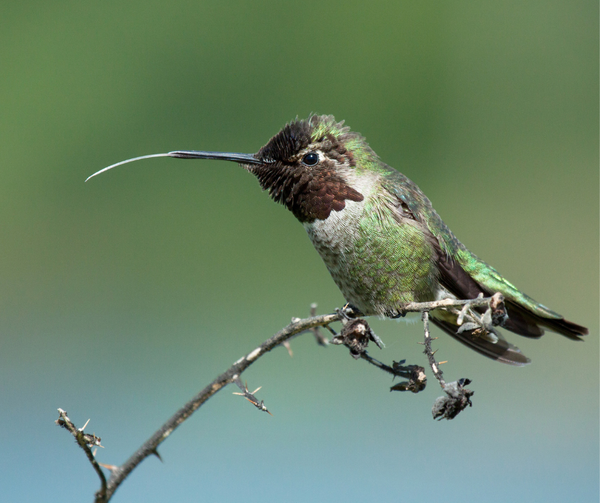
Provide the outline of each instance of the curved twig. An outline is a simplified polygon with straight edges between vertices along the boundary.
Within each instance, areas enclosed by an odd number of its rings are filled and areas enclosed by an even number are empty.
[[[135,468],[147,457],[156,453],[159,445],[199,407],[222,388],[238,379],[240,374],[259,358],[266,353],[295,335],[313,328],[326,325],[340,320],[340,314],[329,314],[300,320],[296,319],[261,345],[238,360],[228,369],[209,384],[181,408],[158,430],[122,465],[111,472],[104,498],[96,496],[96,503],[104,503],[108,502],[116,490],[129,474]]]

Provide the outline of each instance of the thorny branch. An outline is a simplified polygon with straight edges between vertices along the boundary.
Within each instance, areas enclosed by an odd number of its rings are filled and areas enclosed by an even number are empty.
[[[99,437],[83,433],[83,428],[77,429],[63,410],[59,409],[59,418],[56,423],[70,431],[86,455],[101,479],[101,487],[95,495],[95,503],[107,503],[120,485],[135,468],[148,456],[155,455],[160,458],[157,448],[168,436],[210,398],[228,384],[236,383],[243,393],[235,393],[243,396],[259,409],[270,413],[262,401],[258,401],[254,395],[258,390],[250,393],[239,377],[250,365],[277,346],[284,345],[290,350],[286,343],[295,336],[308,331],[312,332],[320,345],[343,344],[349,348],[354,358],[360,358],[392,375],[410,379],[391,388],[395,390],[418,392],[425,388],[426,380],[423,367],[412,365],[404,366],[405,361],[395,362],[391,367],[369,356],[365,350],[370,340],[382,348],[382,342],[372,331],[366,321],[360,318],[350,319],[356,314],[349,310],[338,310],[333,314],[316,316],[316,304],[311,309],[311,317],[305,319],[293,318],[291,323],[255,349],[241,358],[215,379],[182,407],[166,422],[121,466],[98,464],[89,445],[101,446]],[[457,315],[459,319],[487,331],[491,325],[489,312],[494,313],[503,300],[499,293],[493,297],[464,300],[445,299],[431,302],[405,304],[403,313],[422,312],[425,333],[425,352],[435,376],[448,396],[437,399],[433,409],[434,417],[451,419],[471,403],[469,397],[474,393],[462,387],[471,381],[462,379],[454,383],[445,384],[438,363],[434,359],[429,332],[429,311],[437,309],[447,310]],[[328,329],[334,336],[329,342],[319,331],[320,326]],[[341,321],[343,326],[339,336],[329,324]],[[484,315],[478,315],[473,308],[489,307]],[[100,465],[110,470],[108,482]]]
[[[425,310],[422,314],[422,318],[424,326],[424,342],[422,343],[425,347],[424,353],[427,355],[430,366],[435,377],[446,394],[446,396],[437,398],[432,409],[433,419],[452,419],[468,406],[473,406],[470,398],[475,392],[463,387],[471,382],[469,379],[463,378],[451,383],[446,383],[443,377],[443,373],[439,367],[439,365],[446,362],[436,362],[434,356],[436,351],[432,351],[431,343],[434,339],[431,338],[429,330],[429,312]]]
[[[95,454],[91,451],[90,446],[97,446],[101,447],[101,439],[94,434],[85,434],[84,430],[89,421],[85,423],[83,427],[78,429],[69,418],[66,411],[60,408],[59,409],[59,419],[55,420],[56,424],[68,430],[75,438],[77,443],[84,451],[90,462],[94,468],[100,479],[101,484],[101,488],[96,494],[96,499],[97,501],[99,496],[103,498],[107,501],[106,497],[107,493],[107,483],[106,478],[95,458]]]
[[[147,457],[151,455],[158,455],[157,448],[166,438],[206,401],[228,384],[234,382],[253,363],[259,358],[276,347],[299,333],[321,326],[325,326],[340,320],[340,315],[336,313],[303,319],[295,319],[287,326],[266,341],[260,346],[238,360],[228,369],[215,379],[182,407],[166,422],[121,466],[112,467],[110,476],[106,484],[106,489],[102,489],[96,493],[95,503],[105,503],[109,501],[119,486],[134,469]],[[96,469],[97,462],[92,457],[90,460]]]

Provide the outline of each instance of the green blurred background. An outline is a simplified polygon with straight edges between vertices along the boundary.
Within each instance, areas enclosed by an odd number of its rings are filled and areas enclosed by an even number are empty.
[[[291,118],[330,112],[364,135],[381,158],[417,182],[461,241],[529,294],[591,330],[585,343],[574,343],[552,333],[537,341],[508,335],[534,362],[522,369],[491,362],[444,336],[437,342],[448,379],[471,377],[475,405],[452,422],[432,422],[430,408],[440,391],[434,381],[416,397],[388,391],[391,379],[336,347],[319,348],[309,335],[293,341],[294,358],[278,348],[243,375],[275,415],[261,414],[227,389],[208,403],[159,448],[165,463],[148,458],[119,490],[113,501],[391,501],[441,498],[445,501],[598,501],[598,6],[596,1],[410,2],[207,2],[108,1],[102,2],[5,2],[0,9],[0,123],[2,278],[0,329],[0,469],[3,501],[90,501],[99,481],[69,435],[54,425],[57,407],[65,408],[76,423],[103,437],[99,461],[119,465],[184,402],[226,367],[297,316],[306,316],[312,301],[325,313],[345,303],[298,222],[261,192],[255,179],[233,164],[155,159],[123,167],[83,184],[84,178],[102,167],[130,157],[178,149],[256,151]],[[374,329],[387,345],[376,357],[423,363],[420,324],[373,320]]]

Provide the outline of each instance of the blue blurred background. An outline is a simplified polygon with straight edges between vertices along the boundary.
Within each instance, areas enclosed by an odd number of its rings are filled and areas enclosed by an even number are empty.
[[[364,135],[381,158],[416,181],[460,240],[530,295],[591,330],[586,342],[575,343],[551,333],[536,341],[508,335],[534,362],[522,369],[489,361],[442,335],[437,344],[447,378],[471,377],[475,404],[452,422],[433,422],[429,408],[441,391],[433,381],[421,395],[390,394],[391,379],[336,347],[319,348],[309,335],[293,340],[293,359],[280,347],[242,376],[275,415],[261,414],[227,389],[212,399],[159,448],[165,463],[148,458],[115,494],[114,502],[195,501],[354,501],[441,498],[445,501],[598,501],[598,5],[596,1],[402,2],[157,1],[49,2],[5,2],[1,9],[0,223],[2,244],[0,339],[0,471],[3,501],[91,501],[99,480],[70,437],[53,423],[61,406],[75,422],[102,437],[101,463],[120,464],[187,399],[233,362],[317,302],[322,313],[345,303],[298,222],[261,192],[255,179],[234,164],[156,159],[123,167],[83,184],[85,178],[102,167],[130,157],[182,148],[255,152],[290,119],[329,112]],[[422,363],[421,324],[373,320],[373,326],[387,347],[373,356]]]

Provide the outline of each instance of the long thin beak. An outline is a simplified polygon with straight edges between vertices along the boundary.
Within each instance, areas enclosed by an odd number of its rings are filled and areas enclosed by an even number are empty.
[[[129,159],[113,164],[98,171],[87,178],[86,182],[92,178],[113,168],[129,163],[140,160],[159,157],[168,157],[184,159],[201,159],[220,160],[236,162],[243,164],[261,164],[264,162],[259,160],[252,154],[217,152],[201,151],[174,151],[166,153],[147,155]]]

